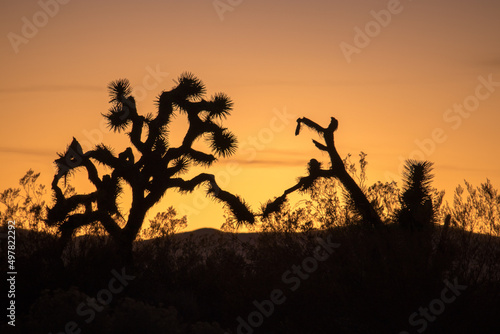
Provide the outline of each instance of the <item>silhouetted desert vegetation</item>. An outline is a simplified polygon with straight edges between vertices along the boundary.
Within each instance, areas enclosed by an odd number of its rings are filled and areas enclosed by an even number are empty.
[[[298,207],[285,202],[280,210],[260,220],[251,233],[235,233],[235,222],[229,214],[222,231],[207,229],[190,232],[179,232],[188,223],[171,208],[155,218],[134,243],[132,263],[124,265],[115,243],[98,224],[87,227],[65,247],[63,255],[59,253],[60,241],[56,231],[43,223],[43,212],[32,193],[38,189],[36,174],[29,174],[24,180],[31,200],[26,201],[26,192],[3,191],[2,203],[12,205],[2,212],[2,229],[6,230],[6,220],[15,218],[18,223],[16,257],[18,272],[16,286],[16,330],[21,333],[60,333],[71,320],[85,333],[289,333],[416,333],[424,328],[426,333],[497,333],[499,329],[500,299],[500,246],[498,213],[500,197],[488,182],[478,187],[457,188],[453,204],[439,204],[434,215],[436,220],[429,229],[410,229],[389,219],[401,211],[399,191],[395,184],[376,184],[366,190],[369,198],[387,198],[377,207],[384,223],[380,230],[363,224],[336,181],[325,181],[314,185],[305,196],[309,199]],[[409,317],[440,297],[447,283],[460,285],[459,295],[442,310],[435,304],[439,314],[424,322],[425,316],[418,315],[409,323]],[[113,294],[110,301],[101,291],[108,288],[110,280],[114,277],[113,271],[134,277],[119,293]],[[283,292],[271,308],[264,301],[270,301],[274,290]],[[2,250],[2,268],[7,271],[6,253]],[[256,304],[269,312],[261,320],[255,312],[263,313]],[[437,206],[442,196],[434,191],[433,199]],[[321,243],[333,243],[332,254]],[[97,298],[97,307],[93,309],[89,298]],[[314,254],[327,259],[313,261]],[[452,299],[454,293],[448,292],[447,298]]]
[[[221,189],[212,174],[202,173],[189,179],[184,174],[193,164],[209,168],[215,160],[232,155],[236,148],[236,137],[220,123],[231,113],[232,101],[221,92],[206,100],[204,84],[191,74],[182,74],[172,89],[159,94],[157,114],[139,115],[127,80],[113,81],[109,87],[112,106],[105,116],[114,132],[127,132],[131,146],[117,155],[102,143],[86,153],[75,138],[55,162],[57,168],[51,186],[52,199],[47,199],[48,190],[38,182],[39,175],[30,169],[20,181],[20,188],[9,188],[0,193],[2,234],[10,238],[1,240],[1,265],[4,272],[17,271],[15,284],[8,282],[15,303],[15,328],[4,322],[2,330],[15,330],[20,333],[420,333],[500,333],[500,195],[489,181],[477,186],[466,183],[456,188],[451,203],[444,201],[444,192],[433,188],[432,162],[407,160],[400,187],[394,182],[377,182],[369,186],[366,179],[367,155],[361,152],[357,164],[349,155],[343,160],[335,147],[334,134],[340,122],[332,116],[326,128],[305,117],[297,119],[296,136],[304,126],[316,132],[322,142],[312,140],[315,147],[330,158],[327,164],[311,158],[306,167],[307,175],[299,178],[295,184],[257,210],[253,209],[241,198]],[[208,196],[226,206],[226,216],[220,231],[208,229],[182,233],[190,222],[172,207],[145,222],[146,213],[163,197],[167,189],[185,193],[194,191],[204,185]],[[177,113],[187,116],[189,126],[181,146],[170,147],[168,126]],[[71,184],[71,174],[85,171],[95,191],[81,195]],[[133,194],[129,213],[121,209],[118,200],[125,186]],[[200,139],[208,143],[209,153],[193,149],[193,144]],[[289,195],[296,192],[302,195],[302,201],[292,202]],[[250,229],[249,233],[237,233],[242,225]],[[15,224],[15,249],[10,245]]]

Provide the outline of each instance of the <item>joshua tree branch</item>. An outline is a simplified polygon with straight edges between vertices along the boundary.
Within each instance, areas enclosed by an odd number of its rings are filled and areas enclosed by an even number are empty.
[[[117,236],[121,230],[114,220],[108,215],[101,212],[100,210],[81,213],[77,213],[70,216],[60,227],[62,234],[67,236],[71,236],[75,230],[83,226],[89,225],[93,223],[100,222],[104,227],[109,234],[113,236]]]
[[[176,187],[183,191],[190,192],[194,190],[198,186],[205,182],[209,182],[212,189],[219,190],[221,189],[218,186],[215,181],[215,176],[211,174],[202,173],[189,180],[185,180],[181,178],[173,178],[169,180],[169,187]]]
[[[328,148],[324,145],[320,143],[313,139],[314,140],[312,140],[316,147],[321,150],[324,151],[328,151]]]
[[[144,117],[139,115],[134,115],[134,117],[132,117],[132,129],[129,133],[130,140],[133,145],[135,146],[138,151],[144,154],[146,150],[145,144],[141,141],[142,130],[144,125]]]
[[[93,213],[79,213],[71,215],[59,228],[62,234],[62,238],[66,243],[70,239],[74,232],[78,228],[97,221],[97,214],[92,212]]]
[[[202,173],[190,180],[185,180],[178,178],[172,179],[173,183],[170,185],[173,187],[178,187],[182,191],[186,191],[191,192],[198,186],[205,182],[209,182],[210,186],[208,193],[215,197],[217,199],[227,204],[233,213],[240,222],[245,221],[250,223],[254,223],[254,215],[250,211],[245,204],[239,197],[221,189],[216,182],[213,174]]]
[[[97,170],[95,166],[90,160],[91,159],[86,158],[84,161],[83,165],[84,165],[87,171],[89,180],[93,183],[96,188],[99,188],[102,182],[98,175],[98,174]]]
[[[297,121],[297,125],[295,133],[295,135],[298,135],[300,133],[301,125],[302,124],[306,125],[306,126],[315,131],[319,134],[322,135],[324,134],[325,130],[324,128],[320,126],[315,122],[309,119],[304,117],[305,118],[298,118]]]
[[[296,185],[288,189],[279,197],[272,202],[268,203],[263,212],[264,216],[279,210],[286,199],[287,195],[297,190],[306,190],[313,184],[315,180],[322,177],[325,178],[336,177],[342,184],[350,194],[355,203],[357,210],[362,214],[364,220],[378,228],[382,223],[379,216],[373,208],[366,196],[346,170],[343,162],[338,153],[334,143],[334,133],[338,127],[338,121],[333,116],[328,127],[324,128],[307,118],[301,118],[297,119],[296,136],[300,133],[301,123],[317,132],[324,138],[326,146],[314,140],[312,141],[318,149],[329,153],[331,164],[331,168],[327,170],[320,169],[320,164],[313,158],[309,163],[309,175],[301,178]]]

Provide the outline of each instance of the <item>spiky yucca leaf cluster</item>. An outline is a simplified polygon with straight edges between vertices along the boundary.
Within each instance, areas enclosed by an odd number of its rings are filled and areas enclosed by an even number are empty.
[[[237,140],[234,134],[224,128],[219,128],[210,134],[209,140],[210,146],[213,152],[219,156],[226,157],[233,155],[236,151],[237,147]]]
[[[308,164],[307,169],[309,173],[309,175],[317,175],[319,172],[321,168],[321,164],[318,160],[314,159],[311,159]]]
[[[254,224],[255,220],[253,213],[249,209],[247,204],[241,197],[232,194],[226,191],[212,187],[208,188],[208,193],[212,195],[215,199],[224,203],[231,213],[236,219],[238,225],[245,223]]]
[[[226,94],[222,93],[216,93],[212,98],[210,102],[211,106],[210,105],[209,116],[210,118],[214,118],[225,119],[229,115],[231,111],[233,106],[233,102],[231,100]]]
[[[177,86],[174,91],[175,98],[175,103],[180,104],[179,107],[183,108],[182,101],[189,100],[197,100],[201,98],[206,92],[206,88],[202,81],[190,72],[182,73],[176,82]]]
[[[94,149],[92,155],[93,158],[99,163],[104,164],[104,162],[108,161],[111,159],[115,158],[112,148],[103,144],[98,144]]]
[[[130,123],[130,117],[129,119],[130,110],[127,105],[115,105],[110,108],[106,114],[102,115],[107,118],[108,127],[115,132],[120,132],[124,130]]]
[[[307,193],[314,185],[318,177],[316,176],[317,177],[311,175],[304,177],[302,177],[298,178],[298,182],[301,186],[300,185],[299,191],[302,193]]]
[[[282,194],[282,196],[275,198],[274,201],[269,201],[263,206],[262,211],[262,215],[264,219],[268,217],[273,213],[280,212],[287,200],[286,196]]]
[[[403,191],[400,200],[401,208],[396,212],[395,217],[396,221],[404,228],[421,230],[428,226],[433,222],[434,216],[431,194],[431,183],[434,175],[431,173],[433,164],[428,161],[407,160],[405,164],[403,175]]]
[[[432,173],[433,163],[428,161],[418,161],[410,159],[406,161],[403,174],[403,201],[406,203],[410,203],[421,204],[430,197],[432,180],[434,176]]]
[[[204,166],[210,166],[216,159],[213,155],[204,153],[199,151],[191,151],[189,154],[190,159],[195,163],[193,164]]]
[[[316,182],[320,177],[321,167],[321,163],[316,160],[317,159],[311,159],[308,163],[307,167],[308,175],[304,177],[299,177],[297,181],[299,186],[301,186],[297,189],[301,192],[307,192],[314,186]]]
[[[58,153],[59,158],[55,160],[57,170],[57,174],[59,174],[65,177],[75,169],[81,166],[84,158],[85,158],[82,148],[78,141],[73,137],[72,141],[64,153]]]
[[[102,115],[107,118],[109,128],[116,132],[120,132],[126,128],[130,124],[132,109],[135,108],[135,100],[131,95],[132,89],[128,80],[126,79],[120,79],[109,83],[108,88],[110,99],[111,107],[106,114]]]
[[[189,167],[189,160],[183,157],[175,160],[172,167],[170,171],[172,176],[175,175],[182,174],[187,172]]]
[[[129,79],[117,79],[119,80],[112,81],[108,86],[108,90],[110,97],[110,102],[113,103],[121,103],[124,98],[128,98],[131,94],[132,93],[132,89],[128,80]]]

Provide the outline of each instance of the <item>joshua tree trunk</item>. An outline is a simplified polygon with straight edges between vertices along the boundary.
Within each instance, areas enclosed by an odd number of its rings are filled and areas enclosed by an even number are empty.
[[[360,213],[365,221],[377,228],[381,226],[382,224],[380,217],[371,204],[364,193],[358,185],[344,168],[344,171],[336,174],[337,178],[349,193],[353,201],[356,208]]]

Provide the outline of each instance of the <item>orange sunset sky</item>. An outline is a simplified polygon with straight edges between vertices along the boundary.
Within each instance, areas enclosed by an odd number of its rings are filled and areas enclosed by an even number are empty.
[[[279,1],[245,0],[81,1],[73,0],[1,1],[2,20],[0,103],[0,188],[14,187],[29,168],[41,173],[41,181],[48,186],[53,176],[56,152],[62,152],[75,136],[86,149],[101,141],[118,149],[128,144],[124,135],[109,134],[102,124],[102,115],[109,107],[106,85],[114,79],[128,78],[134,88],[140,113],[155,112],[154,99],[162,90],[172,88],[178,75],[188,70],[203,80],[209,95],[225,91],[234,101],[234,112],[224,123],[238,136],[240,144],[237,154],[216,164],[211,170],[225,189],[240,195],[256,210],[265,201],[279,195],[305,172],[306,163],[312,158],[324,159],[310,141],[316,136],[308,130],[294,137],[295,118],[306,116],[326,126],[333,115],[340,121],[335,141],[340,155],[368,153],[368,182],[389,181],[400,174],[401,161],[410,157],[429,160],[435,163],[435,187],[446,190],[448,200],[456,186],[465,179],[477,185],[489,178],[495,187],[500,187],[500,158],[498,154],[500,113],[500,2],[495,0],[463,1],[394,0],[390,1]],[[223,222],[221,204],[203,200],[200,189],[191,195],[182,196],[170,191],[151,213],[173,205],[189,215],[189,228],[220,227]],[[185,127],[180,116],[172,132],[179,137]],[[86,191],[84,172],[71,181]]]

